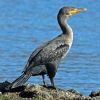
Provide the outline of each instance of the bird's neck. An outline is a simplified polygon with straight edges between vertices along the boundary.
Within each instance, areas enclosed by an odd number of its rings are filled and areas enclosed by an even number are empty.
[[[60,26],[63,33],[63,34],[70,35],[72,32],[72,30],[70,26],[68,25],[67,20],[68,18],[66,16],[58,14],[57,19],[58,17],[58,22]]]

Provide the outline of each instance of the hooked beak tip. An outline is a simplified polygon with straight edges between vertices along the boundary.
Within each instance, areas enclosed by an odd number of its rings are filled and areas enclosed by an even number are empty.
[[[82,10],[83,11],[87,11],[87,8],[81,8],[79,9],[81,13]]]

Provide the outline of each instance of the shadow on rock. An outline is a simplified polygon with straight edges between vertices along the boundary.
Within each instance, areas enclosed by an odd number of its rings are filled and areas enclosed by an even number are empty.
[[[33,91],[35,92],[28,91],[24,91],[20,93],[19,96],[23,98],[29,98],[36,97],[37,96],[37,92]]]

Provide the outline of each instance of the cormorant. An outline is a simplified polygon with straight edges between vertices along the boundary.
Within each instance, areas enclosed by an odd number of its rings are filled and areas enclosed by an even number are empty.
[[[59,24],[62,31],[62,34],[53,39],[54,40],[49,41],[38,48],[33,52],[29,58],[27,63],[24,69],[23,74],[19,77],[13,82],[12,83],[10,86],[10,88],[15,88],[19,86],[21,86],[32,76],[38,75],[42,75],[43,79],[43,82],[45,86],[44,75],[47,74],[50,79],[51,83],[51,84],[54,88],[55,84],[54,86],[54,78],[56,74],[58,67],[59,64],[62,58],[64,58],[67,54],[69,50],[71,47],[73,40],[73,32],[71,28],[67,23],[66,21],[67,21],[70,16],[79,12],[85,11],[87,9],[82,8],[78,8],[80,9],[73,7],[64,7],[60,9],[57,17],[58,23]]]

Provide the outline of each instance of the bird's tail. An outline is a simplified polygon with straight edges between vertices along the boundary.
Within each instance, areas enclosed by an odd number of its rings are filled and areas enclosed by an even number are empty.
[[[15,81],[11,83],[10,87],[11,89],[21,86],[29,79],[31,75],[29,74],[24,74],[24,73],[19,77],[15,80]]]
[[[11,89],[16,88],[23,85],[31,76],[32,74],[32,76],[39,75],[42,73],[47,73],[46,69],[47,68],[43,65],[40,66],[34,67],[30,70],[32,71],[27,71],[27,73],[25,72],[19,77],[14,81],[6,88],[7,90]]]

